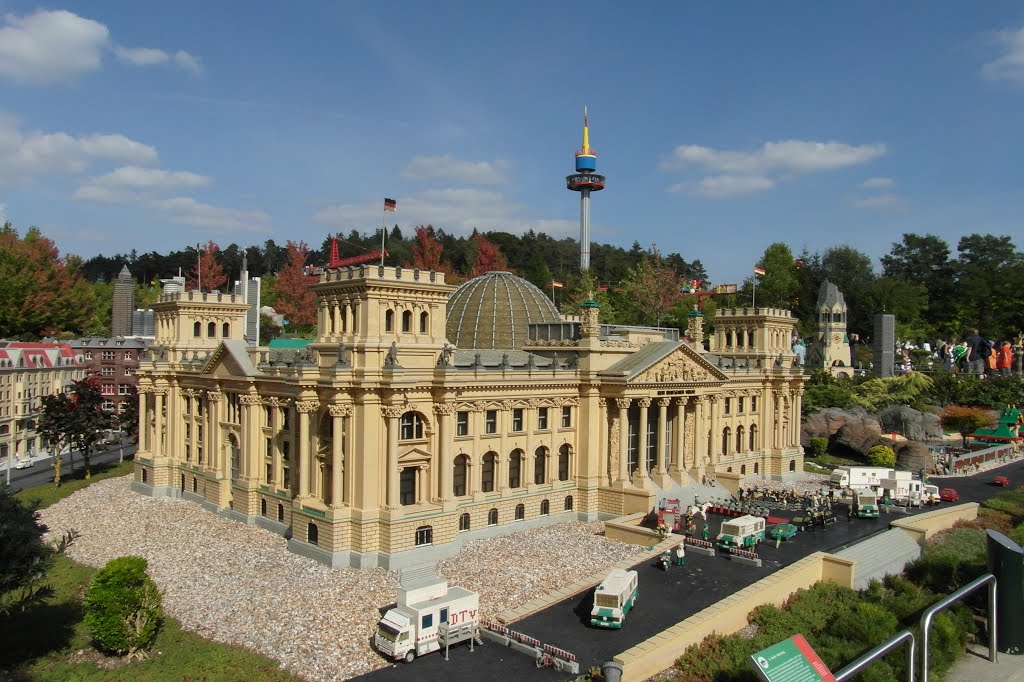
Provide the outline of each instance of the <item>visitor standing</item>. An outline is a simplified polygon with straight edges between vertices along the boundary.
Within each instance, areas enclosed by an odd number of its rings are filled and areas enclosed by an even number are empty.
[[[975,375],[985,375],[985,359],[988,353],[990,347],[988,341],[981,336],[978,329],[972,329],[966,341],[967,351],[967,359],[968,373]]]
[[[1009,376],[1012,359],[1012,348],[1009,341],[1005,340],[1001,344],[997,352],[996,367],[998,373],[1002,376]]]

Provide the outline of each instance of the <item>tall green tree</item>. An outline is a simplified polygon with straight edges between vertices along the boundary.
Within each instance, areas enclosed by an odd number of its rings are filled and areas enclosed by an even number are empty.
[[[767,247],[764,253],[756,264],[765,270],[765,275],[756,276],[756,300],[754,300],[754,276],[746,278],[742,287],[741,300],[754,302],[759,307],[790,308],[798,296],[799,286],[798,274],[793,255],[788,245],[780,242],[776,242]]]
[[[634,266],[622,284],[622,291],[631,303],[630,308],[634,318],[642,323],[660,326],[664,316],[682,301],[682,279],[674,270],[663,262],[656,251],[651,257],[643,258]]]
[[[1020,329],[1020,312],[1024,303],[1024,257],[1017,249],[1009,236],[971,234],[961,238],[958,244],[957,277],[957,299],[960,305],[959,318],[965,330],[977,327],[987,338],[1000,339],[1009,338]]]
[[[900,243],[893,243],[890,253],[881,257],[884,277],[923,287],[926,298],[926,308],[921,311],[922,319],[943,336],[952,336],[953,309],[956,305],[955,261],[950,258],[951,251],[949,246],[942,238],[927,234],[905,233]]]
[[[37,430],[54,453],[54,485],[59,486],[61,482],[62,454],[63,449],[78,450],[82,455],[86,478],[91,478],[91,455],[101,431],[110,426],[110,416],[102,408],[103,401],[98,381],[94,376],[72,382],[68,390],[43,396]]]

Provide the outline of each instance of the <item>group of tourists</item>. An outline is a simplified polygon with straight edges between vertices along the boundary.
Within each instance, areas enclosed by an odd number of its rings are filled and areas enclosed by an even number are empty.
[[[977,329],[972,329],[968,337],[962,341],[958,342],[952,339],[941,342],[938,349],[938,357],[946,371],[982,376],[998,375],[1005,376],[1010,374],[1013,355],[1013,349],[1010,341],[993,342],[981,335]]]

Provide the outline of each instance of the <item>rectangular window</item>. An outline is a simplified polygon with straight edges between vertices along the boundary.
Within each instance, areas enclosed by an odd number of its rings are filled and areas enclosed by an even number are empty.
[[[486,433],[491,434],[497,433],[497,410],[486,410]]]
[[[756,412],[757,410],[757,397],[752,395],[751,399],[751,403],[750,408],[752,412]]]
[[[422,616],[421,629],[427,629],[432,627],[433,614],[427,614]]]
[[[570,428],[572,425],[572,410],[571,406],[562,406],[562,428]]]
[[[724,414],[728,416],[731,412],[731,399],[727,397],[724,401]]]
[[[114,352],[112,351],[103,351],[102,354],[102,360],[114,360],[115,356]]]
[[[124,369],[124,375],[127,376],[133,376],[134,374],[134,369],[129,367]]]
[[[449,608],[445,607],[440,610],[439,623],[448,623],[448,609]]]
[[[131,385],[119,384],[118,387],[118,395],[130,395],[131,389]]]
[[[548,423],[548,407],[538,407],[538,424],[537,426],[538,430],[546,430],[549,428]]]
[[[512,425],[512,432],[519,432],[523,431],[523,412],[524,412],[522,408],[513,408]]]
[[[102,369],[101,367],[101,372],[102,376],[114,376],[114,368],[112,367],[103,367]]]
[[[745,401],[743,397],[739,397],[737,400],[737,413],[741,415],[744,411],[744,403]]]
[[[459,411],[457,413],[456,436],[469,436],[469,411]]]

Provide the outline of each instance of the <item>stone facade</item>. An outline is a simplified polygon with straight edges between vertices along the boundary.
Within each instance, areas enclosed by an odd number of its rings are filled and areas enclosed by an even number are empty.
[[[292,550],[331,565],[398,567],[454,553],[464,540],[562,520],[607,518],[651,509],[660,490],[717,471],[780,479],[802,470],[799,430],[803,376],[786,347],[796,321],[785,311],[762,311],[734,316],[752,330],[747,344],[712,355],[678,340],[678,331],[599,325],[597,307],[586,307],[579,321],[531,325],[521,347],[508,349],[453,348],[446,335],[446,306],[453,289],[441,274],[378,265],[324,271],[316,285],[319,313],[316,340],[305,349],[248,348],[242,339],[245,305],[237,296],[193,292],[164,295],[156,305],[157,337],[140,372],[140,437],[134,488],[147,494],[185,497],[225,515],[284,534]]]

